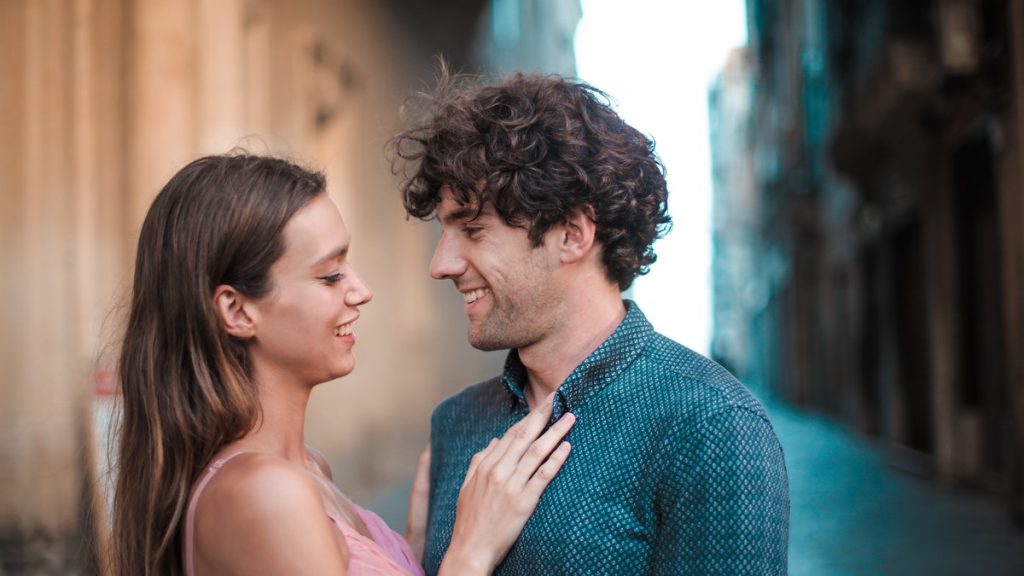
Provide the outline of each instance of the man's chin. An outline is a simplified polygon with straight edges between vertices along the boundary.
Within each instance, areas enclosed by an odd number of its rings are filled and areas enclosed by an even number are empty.
[[[475,333],[471,330],[468,335],[468,340],[470,345],[475,348],[482,351],[495,351],[508,349],[514,347],[503,339],[493,337],[493,335]]]
[[[481,351],[494,351],[507,349],[510,347],[488,340],[475,339],[470,336],[469,342],[472,347]]]

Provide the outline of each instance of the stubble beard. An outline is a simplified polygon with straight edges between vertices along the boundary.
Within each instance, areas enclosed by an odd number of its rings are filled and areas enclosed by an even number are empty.
[[[470,326],[468,337],[470,345],[481,351],[491,351],[522,348],[531,345],[540,339],[544,331],[543,323],[545,316],[541,306],[535,303],[528,304],[518,303],[500,303],[495,299],[493,308],[477,327]]]
[[[532,255],[517,267],[519,274],[510,279],[501,293],[491,290],[492,306],[486,317],[482,319],[475,329],[471,324],[468,335],[470,345],[482,351],[491,351],[523,348],[538,342],[548,330],[554,319],[552,305],[559,296],[549,281],[552,271],[536,255]]]
[[[476,327],[470,327],[468,335],[469,343],[475,348],[482,351],[493,351],[517,348],[523,345],[526,338],[518,333],[521,329],[506,310],[495,309]]]

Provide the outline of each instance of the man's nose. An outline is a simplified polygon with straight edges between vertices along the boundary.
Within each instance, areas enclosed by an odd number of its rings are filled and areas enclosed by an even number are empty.
[[[462,275],[466,270],[466,263],[459,250],[458,243],[450,238],[447,232],[443,232],[439,240],[429,266],[430,274],[434,279],[451,279]]]

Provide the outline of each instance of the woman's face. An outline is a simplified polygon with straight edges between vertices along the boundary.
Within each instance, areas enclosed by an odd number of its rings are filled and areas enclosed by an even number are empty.
[[[283,233],[284,252],[272,266],[270,272],[272,288],[267,295],[251,304],[255,332],[250,344],[250,356],[258,381],[272,379],[313,385],[348,374],[356,366],[353,351],[355,340],[354,325],[359,316],[359,306],[372,299],[372,293],[348,260],[350,238],[338,208],[326,193],[322,193],[297,211],[285,226]]]

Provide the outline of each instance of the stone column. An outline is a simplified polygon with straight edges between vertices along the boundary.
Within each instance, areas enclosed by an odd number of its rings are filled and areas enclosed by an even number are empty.
[[[242,143],[242,139],[245,135],[246,105],[245,83],[246,67],[243,30],[245,13],[243,0],[218,0],[214,2],[202,1],[196,3],[196,30],[197,118],[198,146],[200,154],[222,153]]]
[[[928,340],[930,348],[932,436],[934,458],[939,477],[944,483],[970,473],[970,456],[977,455],[977,445],[965,445],[964,439],[958,435],[960,418],[957,399],[958,339],[955,313],[958,308],[956,278],[957,252],[954,244],[955,220],[954,194],[948,145],[932,146],[931,156],[936,159],[938,168],[927,178],[925,190],[931,190],[929,200],[923,203],[925,238],[926,277],[922,280],[927,287],[929,326]],[[927,138],[918,143],[927,147]]]
[[[1012,111],[1008,128],[1009,135],[1004,167],[1005,172],[999,198],[1002,239],[1005,322],[1005,348],[1010,406],[1009,411],[1010,430],[1008,468],[1009,472],[1011,516],[1016,527],[1024,527],[1024,229],[1021,225],[1024,220],[1024,98],[1024,4],[1011,0],[1008,4],[1008,34],[1011,50],[1011,78]]]
[[[194,35],[196,5],[214,3],[191,0],[134,0],[130,10],[129,37],[126,47],[128,59],[129,94],[127,162],[128,206],[127,238],[133,247],[148,206],[162,185],[187,161],[195,154],[197,141],[196,118],[197,112],[196,49]]]
[[[71,558],[78,550],[77,536],[83,473],[81,442],[84,373],[77,353],[81,324],[76,297],[75,221],[77,202],[71,168],[75,133],[73,124],[72,4],[69,0],[44,0],[29,2],[5,2],[0,5],[0,50],[3,54],[3,100],[0,111],[4,137],[0,152],[5,164],[0,179],[3,220],[2,303],[3,309],[2,374],[0,381],[0,509],[1,560],[18,562],[34,571],[62,571],[75,564]]]

